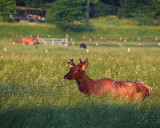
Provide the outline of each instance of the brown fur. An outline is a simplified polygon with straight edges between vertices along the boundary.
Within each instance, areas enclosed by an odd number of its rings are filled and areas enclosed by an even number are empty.
[[[100,96],[106,94],[110,92],[113,96],[117,96],[117,94],[120,98],[122,97],[126,97],[130,99],[144,99],[150,94],[152,90],[150,87],[139,81],[117,81],[107,78],[100,79],[98,80],[94,80],[88,77],[84,70],[88,65],[88,59],[84,60],[86,61],[81,61],[80,59],[80,63],[77,65],[74,64],[73,59],[68,62],[68,63],[71,67],[69,72],[64,76],[64,79],[69,80],[76,80],[79,90],[85,94],[90,95],[94,94],[98,96]]]

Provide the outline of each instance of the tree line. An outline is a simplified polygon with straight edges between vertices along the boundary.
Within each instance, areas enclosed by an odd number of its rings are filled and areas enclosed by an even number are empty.
[[[40,8],[44,9],[46,16],[46,21],[50,23],[54,23],[58,26],[65,29],[82,30],[86,28],[87,26],[87,30],[91,30],[91,28],[89,22],[89,18],[104,17],[110,15],[114,15],[118,17],[119,18],[132,18],[136,19],[139,23],[139,25],[152,25],[154,24],[159,25],[160,13],[160,0],[33,0],[4,0],[0,0],[0,18],[5,16],[9,13],[13,13],[14,14],[17,7],[20,6],[32,7],[36,8]],[[156,20],[157,22],[154,21]]]

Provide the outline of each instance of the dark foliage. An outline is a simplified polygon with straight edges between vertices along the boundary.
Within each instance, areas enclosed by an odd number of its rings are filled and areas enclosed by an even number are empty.
[[[73,0],[72,2],[69,0],[33,0],[35,1],[27,0],[1,0],[0,3],[0,18],[1,22],[4,16],[6,20],[9,19],[9,15],[11,14],[16,15],[15,11],[17,7],[15,6],[22,6],[38,8],[43,8],[46,13],[47,17],[47,22],[54,23],[59,27],[66,29],[66,28],[71,30],[80,31],[90,31],[91,29],[86,28],[86,23],[82,25],[77,25],[71,24],[75,21],[80,21],[80,22],[84,21],[88,22],[88,18],[93,17],[91,18],[103,16],[113,15],[117,16],[119,18],[133,18],[138,21],[139,26],[140,25],[159,25],[160,13],[160,0]],[[89,12],[89,16],[88,17],[88,12]]]

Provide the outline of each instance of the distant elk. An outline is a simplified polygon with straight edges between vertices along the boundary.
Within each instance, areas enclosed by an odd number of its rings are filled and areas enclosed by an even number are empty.
[[[23,45],[28,44],[28,45],[39,44],[39,33],[37,36],[37,39],[30,38],[26,37],[28,38],[24,37],[26,38],[22,38],[22,43]]]
[[[85,43],[81,43],[80,46],[80,48],[85,49],[87,48],[87,45]]]
[[[119,81],[113,80],[109,78],[105,78],[97,80],[94,80],[88,77],[84,70],[88,65],[88,58],[84,61],[83,62],[80,58],[80,62],[77,66],[73,61],[73,59],[70,59],[70,62],[66,62],[71,66],[70,70],[64,77],[65,80],[76,80],[79,90],[83,93],[88,95],[89,96],[94,95],[92,94],[99,96],[104,95],[108,93],[111,93],[113,97],[114,96],[121,98],[122,97],[127,97],[127,99],[134,100],[140,99],[144,99],[148,96],[149,96],[152,90],[152,88],[146,85],[142,82],[138,81]]]

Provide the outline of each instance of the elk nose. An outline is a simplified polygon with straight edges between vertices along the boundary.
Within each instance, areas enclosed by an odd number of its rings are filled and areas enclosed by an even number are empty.
[[[64,79],[67,80],[68,80],[67,76],[65,74]]]

